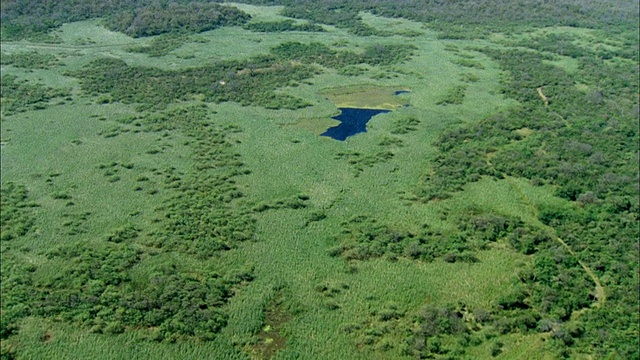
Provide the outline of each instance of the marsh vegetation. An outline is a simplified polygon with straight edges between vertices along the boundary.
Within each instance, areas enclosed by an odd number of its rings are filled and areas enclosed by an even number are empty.
[[[638,354],[638,115],[638,2],[504,1],[467,2],[251,1],[221,4],[192,1],[9,2],[2,7],[1,250],[1,359],[88,358],[342,359],[637,358]],[[340,129],[340,111],[367,111],[356,131],[337,132],[338,142],[321,136]]]

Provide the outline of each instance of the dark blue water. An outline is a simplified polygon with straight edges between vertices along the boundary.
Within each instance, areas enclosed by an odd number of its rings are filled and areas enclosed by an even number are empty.
[[[410,91],[404,90],[397,90],[399,91],[395,91],[394,94],[395,95],[397,96],[402,94],[406,94],[410,93]]]
[[[366,132],[366,123],[374,116],[383,113],[387,113],[391,110],[364,109],[352,108],[340,108],[341,112],[338,116],[332,118],[342,122],[338,125],[330,128],[320,135],[327,136],[340,141],[344,141],[348,137],[352,136],[356,134]]]

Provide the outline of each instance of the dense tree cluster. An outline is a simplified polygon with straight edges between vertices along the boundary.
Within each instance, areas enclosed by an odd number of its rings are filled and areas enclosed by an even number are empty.
[[[167,55],[174,50],[182,46],[188,38],[182,34],[168,33],[154,37],[148,45],[130,47],[126,51],[137,53],[141,53],[146,54],[151,57],[159,57]]]
[[[213,3],[190,1],[174,1],[170,2],[141,0],[122,0],[108,1],[91,0],[87,1],[13,1],[2,3],[2,41],[11,40],[29,39],[42,40],[49,31],[58,27],[64,23],[102,17],[107,19],[104,23],[108,28],[126,33],[135,37],[156,35],[169,32],[186,32],[191,33],[211,30],[224,25],[241,25],[250,19],[249,15],[233,7]]]
[[[534,26],[565,26],[597,28],[637,23],[638,3],[633,1],[617,1],[615,6],[596,1],[565,0],[550,2],[542,0],[521,0],[506,2],[499,0],[465,1],[428,1],[410,0],[401,2],[380,0],[376,1],[338,0],[306,1],[282,0],[245,0],[249,3],[262,4],[285,5],[283,15],[295,18],[305,19],[320,23],[355,29],[363,26],[359,12],[366,11],[383,16],[404,18],[424,22],[441,31],[440,37],[453,38],[478,38],[487,34],[486,29],[502,31],[506,28],[518,28]]]
[[[311,32],[325,32],[324,28],[320,25],[312,23],[297,23],[293,20],[281,20],[283,21],[261,22],[251,22],[245,25],[244,28],[251,31],[256,32],[266,32],[264,33],[273,32],[300,31]]]
[[[152,36],[170,32],[187,33],[197,33],[214,29],[218,27],[229,25],[242,25],[250,19],[249,15],[233,7],[223,6],[218,4],[193,2],[182,4],[173,2],[168,4],[153,4],[130,11],[125,11],[114,14],[105,21],[105,25],[112,30],[122,32],[134,37]]]
[[[590,307],[597,297],[593,281],[582,268],[576,255],[571,253],[558,241],[550,229],[529,225],[518,219],[470,208],[459,216],[457,230],[445,233],[432,230],[426,225],[418,234],[394,229],[366,217],[356,217],[343,224],[344,230],[336,240],[340,243],[328,251],[331,256],[339,256],[350,262],[382,257],[393,261],[400,257],[425,261],[465,262],[470,263],[478,262],[478,251],[488,248],[489,243],[502,242],[527,255],[535,255],[533,263],[521,269],[511,291],[498,300],[496,306],[490,309],[469,309],[459,304],[444,308],[425,307],[414,312],[401,312],[381,322],[374,321],[366,326],[349,327],[349,332],[361,333],[364,329],[364,344],[380,347],[390,347],[399,346],[386,343],[385,337],[393,332],[411,334],[400,348],[407,354],[425,357],[441,354],[455,353],[459,356],[465,354],[469,337],[474,337],[477,344],[487,341],[479,334],[489,332],[497,334],[542,332],[551,334],[561,345],[561,351],[565,351],[581,339],[590,323],[571,320],[575,314]],[[446,338],[467,339],[452,348]],[[388,321],[393,318],[398,320],[391,329]],[[615,333],[619,341],[629,341],[622,338],[620,333]],[[440,343],[437,348],[428,345],[435,342]]]
[[[129,66],[124,61],[115,59],[99,59],[89,64],[83,69],[73,75],[81,78],[83,90],[91,94],[109,94],[112,100],[128,103],[138,103],[147,108],[162,108],[173,102],[188,100],[198,94],[204,95],[205,100],[213,102],[235,101],[245,105],[259,105],[269,108],[294,108],[304,107],[306,103],[299,99],[287,95],[274,93],[275,89],[284,85],[307,78],[314,74],[314,70],[307,66],[276,62],[270,57],[261,57],[245,61],[227,61],[196,68],[172,71],[149,67]]]
[[[533,26],[566,26],[598,28],[637,23],[638,3],[634,1],[617,0],[615,6],[596,1],[563,0],[550,2],[542,0],[522,0],[506,2],[499,0],[489,0],[460,2],[424,1],[412,0],[399,2],[389,1],[325,0],[320,1],[310,0],[245,0],[246,3],[266,5],[284,5],[283,15],[312,21],[317,24],[327,24],[351,29],[355,33],[363,35],[382,35],[363,24],[359,12],[366,11],[389,17],[400,17],[428,23],[442,32],[442,36],[450,38],[476,38],[487,34],[481,29],[500,29]],[[60,1],[56,2],[19,0],[4,3],[2,9],[2,40],[36,38],[59,26],[63,23],[98,17],[113,16],[110,22],[119,29],[136,36],[161,33],[169,26],[186,30],[200,31],[214,23],[218,25],[228,23],[245,22],[247,15],[216,4],[182,0],[167,2],[143,0],[87,1]],[[166,13],[177,17],[176,23],[166,19]],[[155,23],[166,25],[158,27]]]
[[[204,272],[196,277],[189,275],[175,263],[166,262],[151,268],[149,276],[144,279],[136,279],[133,275],[133,267],[149,256],[129,244],[95,244],[84,242],[58,248],[45,254],[51,261],[61,265],[55,275],[44,278],[35,267],[4,257],[3,262],[3,312],[1,334],[3,339],[17,329],[15,322],[24,316],[53,317],[76,323],[98,333],[119,333],[128,328],[149,329],[146,335],[155,340],[175,340],[182,337],[196,337],[208,341],[225,325],[227,316],[220,308],[230,298],[232,287],[252,278],[248,272],[223,276],[215,272]]]
[[[413,45],[395,44],[381,44],[369,46],[360,54],[356,52],[335,50],[326,45],[314,42],[310,43],[290,42],[278,45],[272,49],[272,53],[279,58],[286,60],[293,60],[308,63],[315,63],[326,67],[339,68],[350,65],[364,64],[375,65],[390,65],[400,63],[409,60],[415,47]]]

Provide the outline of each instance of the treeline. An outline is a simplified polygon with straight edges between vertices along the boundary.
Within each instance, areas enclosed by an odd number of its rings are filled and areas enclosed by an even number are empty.
[[[633,46],[638,42],[633,33],[621,33],[616,37],[617,46],[613,47],[605,47],[600,44],[596,44],[590,48],[575,43],[580,39],[569,33],[550,33],[548,34],[540,35],[516,42],[515,45],[547,52],[555,55],[566,56],[576,59],[593,55],[597,58],[608,60],[615,58],[615,57],[638,61],[640,51],[637,46]]]
[[[197,33],[214,29],[218,27],[232,25],[242,25],[250,19],[249,15],[233,7],[225,6],[213,3],[194,2],[182,4],[172,2],[168,4],[157,3],[131,10],[119,12],[106,18],[105,24],[109,29],[121,32],[134,37],[152,36],[167,33]]]
[[[375,66],[378,65],[390,65],[400,63],[409,60],[416,48],[412,45],[398,44],[379,44],[366,47],[362,53],[335,50],[321,43],[311,43],[287,42],[273,48],[271,51],[275,56],[284,60],[293,60],[308,63],[313,63],[332,68],[341,68],[348,65],[367,64]]]
[[[99,1],[95,0],[81,1],[66,0],[62,1],[25,1],[20,0],[2,3],[2,41],[27,39],[42,40],[50,30],[57,28],[64,23],[97,18],[105,18],[104,25],[113,30],[122,32],[135,37],[148,36],[171,32],[192,33],[210,30],[227,25],[241,25],[250,19],[249,15],[233,7],[207,2],[185,1],[123,0]]]
[[[325,32],[324,28],[320,25],[308,22],[306,23],[296,23],[295,21],[287,19],[287,20],[268,22],[252,22],[245,25],[244,28],[251,31],[256,32],[280,32],[293,31],[316,32]]]
[[[506,28],[520,28],[532,26],[565,26],[595,28],[606,28],[623,24],[635,26],[638,20],[638,2],[628,0],[618,0],[610,2],[567,0],[549,2],[542,0],[520,0],[516,1],[490,0],[461,2],[421,1],[413,0],[398,2],[380,0],[367,2],[352,0],[295,1],[291,0],[245,0],[246,3],[265,5],[285,5],[282,15],[311,21],[317,24],[326,24],[346,28],[359,35],[385,35],[363,24],[359,12],[366,11],[389,17],[400,17],[427,23],[442,32],[440,36],[451,38],[476,38],[486,35],[488,30],[502,31]],[[224,24],[241,24],[249,18],[247,14],[217,4],[180,0],[169,3],[157,0],[145,0],[77,1],[67,0],[55,2],[18,0],[4,3],[2,9],[2,40],[11,40],[40,38],[63,23],[102,17],[111,18],[106,24],[135,36],[144,36],[172,31],[202,31]]]
[[[283,15],[295,18],[311,20],[317,23],[333,25],[345,28],[358,28],[362,23],[359,11],[369,11],[380,16],[399,17],[424,22],[441,31],[440,37],[455,38],[476,38],[486,35],[488,30],[504,31],[505,28],[517,28],[555,26],[565,26],[595,28],[623,25],[636,26],[638,19],[638,2],[623,0],[606,2],[592,1],[566,0],[550,2],[542,0],[521,0],[515,1],[493,0],[471,1],[425,1],[411,0],[399,2],[381,0],[366,2],[351,0],[296,1],[292,0],[245,0],[246,3],[276,5],[284,5]]]

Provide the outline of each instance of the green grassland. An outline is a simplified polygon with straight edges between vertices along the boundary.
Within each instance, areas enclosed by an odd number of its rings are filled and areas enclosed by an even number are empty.
[[[379,32],[371,36],[356,36],[349,28],[322,24],[324,31],[253,32],[238,25],[203,32],[134,38],[106,29],[98,19],[66,23],[50,33],[60,42],[3,41],[2,56],[14,56],[1,66],[3,81],[13,76],[34,88],[3,91],[3,104],[12,102],[11,110],[2,109],[1,179],[3,191],[2,279],[3,359],[191,359],[354,359],[451,358],[548,359],[610,353],[583,346],[575,349],[558,335],[561,322],[541,331],[540,320],[586,316],[597,301],[597,275],[586,273],[591,262],[560,246],[568,230],[540,219],[554,209],[579,209],[575,202],[557,195],[558,184],[536,182],[505,169],[479,175],[459,186],[442,179],[445,196],[426,197],[429,177],[438,180],[444,140],[453,129],[482,129],[468,135],[451,135],[450,149],[478,146],[487,152],[473,161],[488,164],[525,141],[546,149],[542,126],[521,127],[507,143],[482,143],[484,119],[519,109],[527,102],[503,90],[512,77],[491,50],[527,49],[545,55],[544,64],[573,74],[583,68],[579,60],[546,47],[545,36],[571,36],[577,49],[608,40],[600,49],[627,63],[623,42],[597,31],[555,27],[469,40],[446,39],[422,23],[359,12],[363,24]],[[578,279],[584,300],[563,315],[544,308],[534,295],[546,291],[537,283],[526,288],[521,279],[540,265],[549,250],[574,265],[559,275]],[[322,136],[341,106],[393,109],[370,120],[366,132],[339,142]],[[205,86],[172,98],[182,90],[150,85],[159,78],[184,79],[200,69],[228,66],[227,78],[206,78],[219,89],[207,94]],[[106,59],[105,71],[119,72],[121,61],[140,78],[137,84],[128,78],[103,88],[92,80],[91,67]],[[335,52],[323,58],[288,57],[277,52],[278,46],[293,43],[322,45]],[[286,21],[282,7],[231,3],[258,22]],[[365,55],[372,47],[409,45],[411,54],[403,59],[373,61]],[[536,231],[550,233],[534,252],[519,251],[516,229],[525,237]],[[237,79],[262,86],[267,100],[243,89],[228,91]],[[499,217],[507,230],[491,235],[478,223]],[[526,306],[537,319],[508,323],[509,319],[528,316],[518,292],[523,288],[531,297]],[[158,297],[163,317],[139,303]],[[41,60],[20,65],[23,53],[43,55]],[[591,82],[582,85],[587,94],[608,85]],[[411,91],[395,97],[394,90]],[[214,97],[228,90],[227,98]]]

